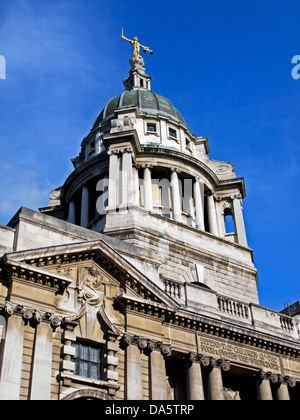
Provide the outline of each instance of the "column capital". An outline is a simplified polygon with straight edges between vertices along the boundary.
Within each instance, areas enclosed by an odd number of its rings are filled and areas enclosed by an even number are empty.
[[[108,149],[107,153],[109,156],[114,155],[118,155],[120,152],[120,148],[112,148]]]
[[[203,184],[204,182],[204,180],[200,177],[199,176],[195,176],[194,179],[195,181]]]
[[[177,168],[173,167],[170,167],[170,171],[173,173],[174,172],[178,174],[179,173],[181,173],[181,170]]]
[[[153,351],[157,351],[161,352],[163,356],[168,356],[172,353],[172,349],[170,344],[165,344],[159,341],[157,341],[144,337],[140,337],[136,335],[134,336],[127,333],[125,333],[122,338],[122,342],[124,346],[125,347],[129,347],[127,346],[133,345],[137,346],[140,350],[147,352],[145,353],[150,353]]]
[[[9,316],[16,315],[22,318],[25,323],[30,322],[34,327],[42,322],[50,323],[53,329],[55,329],[62,324],[62,318],[53,314],[49,312],[43,312],[34,308],[25,307],[19,304],[17,305],[10,302],[6,301],[4,307],[0,308],[0,312],[5,316]]]
[[[278,375],[278,382],[281,384],[285,384],[290,386],[291,387],[295,387],[297,382],[296,379],[289,376],[286,376]]]
[[[266,372],[261,370],[259,374],[259,378],[262,380],[267,380],[273,383],[277,383],[279,378],[278,379],[278,375],[274,374],[271,372],[270,371]]]
[[[218,359],[210,358],[210,367],[213,368],[218,368],[224,371],[229,371],[231,366],[231,362],[223,359]]]
[[[240,193],[236,193],[238,194],[234,194],[229,197],[233,200],[236,199],[242,199],[242,194]]]
[[[154,165],[150,164],[139,164],[139,167],[143,169],[147,169],[152,170]]]

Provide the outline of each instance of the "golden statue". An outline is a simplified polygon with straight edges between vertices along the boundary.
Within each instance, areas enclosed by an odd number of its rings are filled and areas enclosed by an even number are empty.
[[[132,44],[133,44],[133,55],[134,57],[138,57],[140,56],[139,51],[140,53],[140,47],[144,49],[143,50],[144,53],[149,52],[149,54],[153,54],[153,51],[148,48],[150,47],[146,47],[142,45],[138,42],[138,38],[136,37],[135,36],[133,40],[131,40],[125,37],[123,33],[123,28],[121,37]]]

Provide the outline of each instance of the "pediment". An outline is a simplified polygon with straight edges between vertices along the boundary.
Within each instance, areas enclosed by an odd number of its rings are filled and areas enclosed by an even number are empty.
[[[48,276],[48,287],[51,283],[51,279],[60,278],[59,285],[63,288],[70,289],[72,284],[76,288],[80,288],[80,276],[92,276],[89,270],[104,278],[102,287],[106,288],[105,295],[109,295],[113,299],[122,295],[148,303],[153,303],[157,305],[161,305],[175,309],[180,305],[174,300],[110,246],[102,240],[97,240],[65,245],[8,253],[2,257],[2,265],[7,267],[20,266],[21,269]]]

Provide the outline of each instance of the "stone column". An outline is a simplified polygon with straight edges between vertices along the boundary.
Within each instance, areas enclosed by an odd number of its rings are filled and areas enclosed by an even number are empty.
[[[202,377],[201,365],[196,354],[190,353],[186,369],[187,375],[187,380],[188,400],[204,400],[204,393]]]
[[[260,375],[259,381],[257,382],[258,398],[260,400],[273,400],[273,398],[270,383],[271,376],[271,372],[261,372]]]
[[[209,400],[223,400],[225,399],[224,395],[222,375],[222,370],[227,371],[230,369],[230,363],[226,361],[222,360],[216,360],[212,358],[210,360],[210,367],[208,371],[208,376],[207,380],[208,384],[208,392]]]
[[[140,206],[140,187],[139,176],[139,172],[137,167],[134,167],[133,170],[132,190],[132,201],[133,205],[138,206]]]
[[[124,209],[127,209],[132,202],[132,192],[133,188],[132,177],[132,151],[131,147],[127,147],[129,148],[122,149],[122,162],[121,169],[122,167],[121,178],[121,202],[120,206]]]
[[[100,133],[97,133],[95,137],[95,154],[99,154],[101,150],[101,137]]]
[[[75,224],[76,220],[75,204],[74,200],[71,200],[69,203],[69,209],[68,218],[68,222],[71,223]]]
[[[208,216],[209,230],[213,235],[218,236],[219,234],[217,219],[213,193],[211,192],[210,191],[207,195],[207,202]]]
[[[2,344],[1,355],[0,360],[1,364],[0,381],[0,400],[19,400],[20,396],[21,378],[23,351],[24,329],[24,323],[22,317],[18,315],[12,315],[14,309],[7,308],[10,315],[7,319],[5,340]]]
[[[107,209],[110,210],[115,211],[117,207],[118,203],[118,174],[119,170],[118,163],[118,156],[117,154],[119,150],[115,150],[109,150],[108,153],[109,157],[110,155],[109,166],[109,173],[108,194],[108,205]]]
[[[89,221],[89,190],[87,185],[85,185],[82,187],[82,191],[81,210],[81,220],[80,225],[83,227],[87,228]]]
[[[292,387],[294,387],[296,384],[296,380],[287,376],[284,377],[280,375],[278,375],[278,386],[276,390],[275,399],[278,400],[290,400],[289,390],[288,389],[288,385]]]
[[[32,373],[30,387],[30,400],[50,400],[51,392],[52,359],[52,340],[53,332],[50,324],[43,322],[37,325],[36,328],[33,357],[32,364]]]
[[[156,349],[151,352],[150,357],[150,400],[167,400],[168,397],[167,388],[166,370],[165,361],[164,357],[160,350]]]
[[[233,201],[233,210],[234,216],[235,226],[238,242],[238,243],[242,245],[247,246],[247,241],[245,228],[243,215],[242,210],[242,198],[241,194],[232,197]]]
[[[200,186],[200,179],[196,177],[194,184],[194,190],[195,210],[196,214],[195,217],[196,225],[197,229],[204,230],[205,230],[204,219],[204,186],[202,182]]]
[[[152,190],[151,172],[150,167],[148,164],[144,169],[144,174],[143,178],[144,184],[144,206],[146,210],[151,211],[153,210]]]
[[[125,370],[125,384],[126,400],[142,400],[143,396],[142,385],[141,357],[140,350],[137,345],[138,344],[133,344],[133,337],[126,334],[123,338],[123,342],[126,347],[125,360],[126,365]]]
[[[172,206],[173,219],[177,222],[181,222],[181,213],[182,205],[181,201],[182,199],[180,193],[179,185],[178,172],[175,168],[171,168],[171,181],[170,185],[171,185]]]
[[[98,215],[102,215],[106,214],[106,210],[108,203],[108,176],[109,175],[105,174],[102,179],[99,180],[96,186],[96,191],[100,191],[100,195],[98,198],[96,202],[96,208]]]

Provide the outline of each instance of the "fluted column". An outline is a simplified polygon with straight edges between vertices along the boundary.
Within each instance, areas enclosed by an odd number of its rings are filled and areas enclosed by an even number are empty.
[[[233,201],[233,209],[235,225],[236,232],[238,240],[238,243],[242,245],[247,246],[247,241],[245,228],[243,215],[242,208],[242,198],[241,194],[239,194],[232,197]]]
[[[151,170],[149,165],[147,165],[144,169],[143,183],[144,185],[144,206],[146,210],[151,211],[153,210],[153,206],[152,189]]]
[[[222,370],[227,371],[230,369],[230,363],[226,361],[222,360],[216,360],[212,358],[210,360],[210,367],[208,371],[208,375],[207,379],[208,385],[208,392],[209,400],[223,400],[225,399],[224,395],[223,384],[222,374]]]
[[[204,391],[203,387],[202,374],[200,360],[198,360],[198,356],[192,353],[191,353],[188,358],[186,370],[187,374],[187,380],[188,400],[204,400]]]
[[[213,193],[212,192],[208,192],[210,193],[207,193],[207,204],[208,216],[209,230],[213,235],[217,236],[219,235],[218,226],[217,220],[216,211]]]
[[[196,178],[194,184],[194,192],[195,208],[196,216],[195,214],[196,227],[201,230],[205,230],[204,219],[204,186],[202,182],[200,185],[200,181],[201,182],[199,178]]]
[[[260,375],[259,381],[257,382],[258,398],[260,400],[273,400],[273,399],[270,382],[271,378],[271,372],[261,372]]]
[[[177,222],[181,222],[181,211],[182,207],[180,191],[179,186],[178,172],[175,168],[171,168],[171,187],[172,203],[172,207],[173,219]]]
[[[69,209],[68,218],[68,222],[71,223],[75,224],[76,220],[75,204],[74,200],[71,200],[69,203]]]
[[[87,185],[85,185],[82,187],[82,191],[81,210],[81,220],[80,224],[81,226],[86,228],[88,226],[89,220],[89,190]]]

